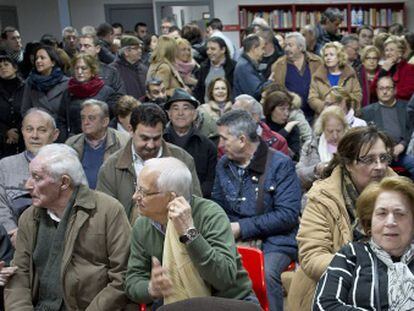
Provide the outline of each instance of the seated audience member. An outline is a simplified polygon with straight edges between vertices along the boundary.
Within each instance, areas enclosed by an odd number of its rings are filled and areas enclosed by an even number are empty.
[[[324,107],[324,98],[332,86],[340,86],[346,89],[349,93],[353,95],[358,105],[354,109],[358,112],[360,108],[359,104],[360,104],[362,97],[362,91],[356,74],[352,67],[347,64],[347,56],[344,50],[343,45],[337,42],[331,42],[323,46],[321,53],[323,59],[324,65],[319,67],[312,78],[308,101],[310,106],[316,114],[320,114]]]
[[[414,64],[414,32],[410,31],[412,32],[409,32],[405,33],[404,38],[407,44],[407,50],[405,54],[407,62],[410,64]]]
[[[212,80],[208,86],[207,92],[207,96],[208,100],[198,108],[200,112],[206,113],[216,121],[225,113],[232,109],[231,92],[231,86],[228,80],[222,77],[217,77]]]
[[[159,37],[157,46],[152,55],[150,61],[150,66],[148,70],[147,77],[147,81],[154,79],[158,79],[162,81],[166,89],[167,96],[171,96],[176,88],[183,88],[187,90],[185,91],[190,91],[188,87],[187,88],[185,84],[176,68],[176,56],[178,47],[176,41],[172,38],[164,35]]]
[[[321,178],[324,169],[332,159],[334,154],[337,150],[338,143],[348,128],[348,124],[345,115],[340,107],[333,106],[324,109],[318,118],[315,123],[315,134],[312,140],[304,145],[302,149],[299,163],[296,166],[296,171],[301,181],[302,186],[305,190],[309,190],[314,181]]]
[[[154,104],[143,104],[133,109],[130,119],[131,130],[130,131],[132,137],[126,145],[106,160],[99,171],[97,189],[108,194],[121,202],[125,209],[126,213],[133,224],[139,212],[132,202],[131,198],[134,192],[134,183],[143,166],[143,162],[151,158],[166,157],[175,157],[180,159],[187,165],[191,172],[193,177],[193,193],[202,196],[193,158],[183,149],[167,142],[163,139],[163,135],[166,123],[166,116],[164,111],[158,106]]]
[[[242,45],[244,50],[236,65],[233,77],[233,92],[235,97],[242,94],[248,94],[259,100],[260,100],[262,88],[272,80],[272,74],[267,81],[259,70],[258,66],[264,54],[265,40],[257,35],[253,34],[248,36],[243,40]]]
[[[373,44],[374,32],[372,27],[367,25],[363,25],[359,27],[358,26],[356,33],[358,35],[359,45],[360,50],[361,50],[367,46],[371,45]]]
[[[68,82],[69,78],[65,76],[61,68],[62,63],[55,49],[49,46],[39,46],[34,53],[34,60],[35,68],[30,73],[25,83],[22,104],[22,114],[25,114],[30,108],[35,107],[43,108],[51,114],[53,118],[57,119],[58,114],[64,91],[66,91],[68,87]]]
[[[235,100],[235,102],[232,107],[233,111],[237,109],[246,111],[251,114],[252,118],[257,122],[257,133],[261,138],[262,140],[266,142],[268,146],[274,149],[282,152],[287,155],[289,155],[288,145],[286,139],[281,135],[276,132],[272,131],[269,127],[263,120],[264,118],[262,105],[255,99],[249,95],[239,95]]]
[[[262,57],[258,66],[259,70],[264,78],[267,79],[269,78],[272,72],[272,66],[278,59],[284,55],[284,47],[278,38],[279,34],[275,34],[271,28],[267,26],[261,26],[256,33],[259,36],[265,41],[264,52],[263,57]]]
[[[75,27],[70,26],[66,26],[62,31],[62,47],[63,49],[70,58],[72,58],[77,52],[78,42],[79,44],[78,32]]]
[[[95,58],[87,54],[76,54],[72,60],[72,68],[73,76],[69,81],[68,88],[63,95],[59,110],[58,124],[61,134],[65,138],[82,132],[81,125],[81,117],[80,113],[81,109],[81,104],[88,99],[94,99],[106,102],[112,112],[116,102],[116,98],[114,90],[105,84],[103,80],[98,75],[98,68],[99,64]]]
[[[300,143],[300,133],[297,126],[299,121],[288,121],[293,99],[291,95],[286,92],[280,91],[276,91],[266,95],[263,107],[266,124],[270,127],[270,129],[280,134],[286,139],[290,150],[290,154],[295,161],[299,160],[301,144]]]
[[[362,49],[361,53],[361,57],[362,65],[359,72],[359,80],[361,85],[362,91],[362,100],[361,107],[364,107],[376,101],[377,97],[374,89],[373,91],[371,86],[375,77],[379,70],[380,51],[376,47],[372,45],[368,45]]]
[[[328,92],[325,97],[325,107],[327,107],[335,105],[340,107],[343,111],[345,115],[348,124],[350,128],[360,126],[365,126],[368,124],[364,120],[357,117],[355,117],[355,112],[353,107],[357,106],[351,94],[345,89],[341,87],[332,87]]]
[[[201,133],[194,127],[193,123],[197,116],[196,108],[200,105],[197,100],[183,89],[177,88],[172,96],[166,103],[164,108],[168,113],[170,121],[165,130],[163,137],[165,141],[171,143],[180,147],[189,153],[193,157],[197,174],[202,191],[203,197],[210,198],[213,185],[217,160],[217,149],[213,142]]]
[[[21,115],[21,106],[23,97],[24,83],[21,77],[19,76],[17,64],[8,56],[0,55],[0,158],[12,155],[22,151],[23,147],[23,141],[19,129],[20,129],[22,120]]]
[[[367,241],[352,242],[344,246],[334,257],[318,284],[313,305],[313,310],[338,310],[342,309],[357,310],[369,310],[374,308],[378,310],[413,310],[414,280],[413,242],[414,230],[414,186],[411,180],[403,177],[384,178],[380,183],[368,186],[362,193],[357,201],[356,213],[361,222],[361,226],[368,237]]]
[[[380,58],[379,62],[382,63],[385,59],[384,43],[391,35],[384,29],[386,31],[374,35],[373,45],[380,51]],[[374,32],[378,30],[378,28],[376,28]]]
[[[388,33],[395,36],[401,36],[403,35],[405,30],[403,25],[400,23],[393,23],[389,26]]]
[[[377,88],[378,79],[384,76],[391,76],[394,82],[396,93],[396,98],[402,100],[409,100],[414,92],[414,65],[408,64],[404,57],[407,46],[405,40],[396,36],[390,36],[384,43],[384,55],[385,59],[380,66],[382,67],[376,75],[372,84],[372,89]]]
[[[140,61],[142,54],[142,42],[136,37],[128,35],[124,35],[121,39],[121,46],[116,59],[111,65],[111,67],[117,70],[125,86],[125,94],[132,96],[138,99],[145,95],[145,84],[148,68]]]
[[[92,35],[83,35],[79,37],[79,45],[78,43],[79,52],[87,54],[95,58],[99,63],[99,76],[105,83],[105,84],[113,89],[117,95],[118,98],[125,93],[125,87],[124,83],[121,78],[119,72],[114,68],[103,62],[99,61],[98,55],[101,49],[97,37]]]
[[[344,35],[340,42],[343,46],[344,50],[347,55],[347,62],[355,71],[357,74],[360,70],[361,64],[361,61],[359,53],[360,49],[359,40],[358,36],[355,34]]]
[[[19,230],[13,264],[17,267],[17,271],[9,281],[5,289],[5,305],[11,310],[22,310],[26,309],[47,310],[115,310],[124,308],[127,302],[123,289],[124,275],[126,271],[129,252],[130,230],[128,220],[120,203],[106,194],[90,190],[80,162],[75,151],[68,146],[61,144],[53,144],[43,147],[30,164],[30,177],[25,184],[33,199],[32,206],[24,212],[19,222]]]
[[[374,122],[378,128],[386,133],[392,138],[394,145],[392,153],[393,160],[392,165],[403,166],[409,173],[412,179],[414,179],[414,156],[406,154],[406,148],[410,140],[413,129],[413,125],[409,121],[407,110],[407,103],[396,99],[396,90],[393,79],[388,76],[380,78],[377,84],[377,90],[378,102],[370,105],[363,108],[362,113],[362,118],[368,122]]]
[[[23,118],[21,130],[26,150],[18,154],[4,158],[0,160],[0,224],[4,226],[14,246],[17,233],[17,228],[18,220],[23,211],[32,203],[29,193],[25,187],[25,183],[29,177],[29,164],[42,146],[52,143],[57,139],[59,132],[56,128],[56,123],[52,116],[45,111],[38,108],[31,108]]]
[[[114,40],[114,31],[112,27],[113,26],[106,22],[101,24],[96,27],[96,34],[92,34],[97,36],[99,41],[99,44],[101,48],[98,54],[99,58],[100,61],[106,64],[110,64],[111,63],[115,60],[116,56],[112,51],[112,47]]]
[[[109,127],[113,128],[120,132],[127,133],[129,134],[130,130],[130,117],[133,109],[142,103],[133,97],[128,95],[123,95],[125,96],[120,97],[115,106],[114,113],[115,117],[109,122]]]
[[[298,218],[301,205],[300,200],[301,196],[300,183],[295,172],[294,164],[290,158],[281,153],[269,148],[257,133],[257,123],[248,112],[240,110],[234,110],[223,115],[217,122],[220,139],[220,147],[224,148],[225,154],[217,164],[215,183],[213,188],[212,199],[223,207],[231,223],[232,232],[236,240],[261,247],[264,252],[264,262],[268,300],[271,310],[283,310],[283,291],[281,281],[281,274],[288,266],[292,260],[296,260],[297,252],[296,235],[298,227]]]
[[[82,133],[76,135],[69,138],[65,143],[72,147],[77,152],[89,184],[90,189],[96,189],[98,171],[103,163],[109,156],[125,146],[130,137],[127,133],[122,133],[112,128],[108,128],[109,120],[109,109],[106,103],[98,100],[90,99],[82,103],[80,112]]]
[[[141,103],[152,103],[156,104],[162,108],[164,109],[164,106],[167,100],[166,88],[162,80],[156,78],[152,79],[151,79],[146,82],[146,94],[145,96],[140,98]]]
[[[386,134],[380,132],[373,126],[351,128],[340,140],[333,158],[322,174],[324,179],[315,182],[307,194],[307,202],[301,220],[297,238],[299,249],[299,261],[301,265],[294,275],[288,292],[288,306],[290,310],[311,310],[316,284],[328,266],[337,251],[348,242],[361,240],[365,236],[359,225],[359,220],[355,213],[355,203],[360,193],[371,183],[381,181],[385,176],[396,175],[388,166],[391,160],[392,143]]]
[[[231,59],[227,46],[223,39],[219,37],[212,37],[208,39],[206,44],[207,48],[206,52],[208,57],[204,62],[200,64],[200,68],[198,74],[198,82],[193,92],[195,97],[202,103],[207,103],[208,100],[212,100],[209,97],[209,87],[212,81],[216,80],[218,77],[228,81],[231,87],[233,84],[233,75],[236,62]]]
[[[177,69],[187,87],[193,89],[197,83],[197,79],[196,79],[195,75],[199,69],[199,65],[193,58],[191,52],[191,45],[186,39],[180,38],[176,40],[177,42],[177,50],[176,63]]]
[[[142,215],[133,226],[131,245],[131,250],[125,284],[126,293],[135,302],[158,305],[171,303],[199,296],[216,296],[258,302],[252,291],[249,278],[241,263],[232,234],[232,229],[224,211],[219,205],[211,201],[195,196],[192,191],[192,174],[184,163],[175,158],[168,157],[149,160],[145,162],[137,181],[137,186],[133,198]]]
[[[297,94],[302,98],[302,109],[308,121],[312,123],[314,112],[309,106],[308,102],[309,90],[312,77],[316,71],[322,64],[321,58],[314,54],[306,51],[306,41],[302,34],[298,32],[294,32],[286,35],[286,45],[284,49],[285,55],[279,58],[272,66],[272,71],[274,74],[275,83],[285,86],[288,90]]]

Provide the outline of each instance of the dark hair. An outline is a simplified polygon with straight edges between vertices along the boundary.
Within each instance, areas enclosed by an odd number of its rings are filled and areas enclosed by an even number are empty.
[[[137,22],[134,27],[135,32],[137,32],[139,26],[140,27],[147,27],[147,24],[142,22]]]
[[[410,52],[409,58],[413,56],[414,54],[414,33],[412,32],[407,32],[404,36],[405,39],[410,49],[411,49],[411,54]]]
[[[394,23],[390,25],[388,29],[388,33],[392,35],[396,35],[399,36],[403,35],[404,31],[404,26],[402,24],[398,23]]]
[[[387,152],[391,153],[393,142],[387,134],[377,129],[375,125],[371,124],[366,125],[368,126],[350,128],[340,140],[337,149],[336,153],[323,172],[323,177],[325,178],[330,176],[335,167],[339,166],[344,166],[351,163],[361,157],[361,150],[364,146],[368,146],[369,150],[375,143],[379,139],[384,142]]]
[[[140,105],[132,110],[130,121],[130,124],[134,133],[139,123],[146,126],[155,127],[158,123],[162,123],[163,128],[165,128],[167,121],[165,113],[158,105],[151,103],[147,103]]]
[[[36,56],[39,50],[45,50],[48,55],[50,58],[55,64],[55,66],[59,67],[59,68],[63,69],[63,63],[56,50],[54,47],[46,45],[39,45],[35,50],[33,56],[34,54],[34,59],[36,59]]]
[[[17,64],[12,58],[7,55],[4,55],[0,54],[0,63],[7,62],[8,62],[16,69],[18,69],[18,65]]]
[[[127,116],[131,113],[133,109],[141,104],[137,99],[132,96],[128,95],[122,95],[118,100],[115,106],[114,112],[116,117],[121,117],[123,118]]]
[[[8,26],[4,28],[1,34],[1,38],[3,39],[7,39],[8,33],[11,32],[17,31],[18,30],[14,27],[12,26]]]
[[[124,32],[124,28],[122,24],[118,22],[116,22],[112,24],[112,28],[121,28],[121,31]]]
[[[337,8],[329,7],[322,13],[321,20],[321,24],[326,24],[327,21],[334,22],[338,20],[342,22],[344,18],[342,12]]]
[[[215,37],[211,37],[207,40],[206,45],[210,42],[216,43],[219,45],[220,49],[225,48],[225,53],[226,63],[229,63],[230,58],[231,60],[230,53],[230,52],[226,43],[222,38],[214,36]]]
[[[272,113],[275,108],[275,107],[287,104],[291,107],[292,105],[292,101],[293,99],[291,95],[286,92],[282,91],[275,91],[271,93],[267,95],[266,95],[263,107],[263,111],[264,115],[266,118],[270,118]]]
[[[96,35],[99,37],[104,37],[108,35],[109,34],[113,33],[113,29],[111,24],[107,23],[101,23],[101,24],[97,26],[96,31]]]
[[[374,32],[372,27],[368,25],[361,25],[363,26],[359,26],[356,31],[357,36],[358,35],[360,34],[362,30],[368,30],[372,32],[372,33]]]
[[[184,25],[181,31],[181,34],[182,38],[187,39],[190,43],[192,45],[200,43],[203,41],[202,34],[202,32],[199,26],[193,23],[189,23],[189,24]]]
[[[245,53],[249,52],[254,48],[258,48],[256,47],[260,46],[260,40],[262,40],[258,35],[254,34],[248,36],[243,40],[242,45]]]
[[[175,31],[178,31],[180,34],[181,37],[181,31],[179,27],[175,25],[173,25],[169,28],[168,32],[171,33]]]
[[[278,91],[287,93],[290,96],[288,89],[283,85],[275,82],[271,82],[263,87],[261,91],[262,94],[265,93],[265,97],[262,97],[264,101],[266,96],[271,94],[273,92]],[[292,99],[293,101],[293,98]]]
[[[345,46],[350,43],[353,42],[359,42],[359,39],[357,35],[355,34],[351,34],[343,36],[340,42],[341,44]]]
[[[55,36],[54,36],[51,34],[45,34],[41,36],[40,42],[41,44],[50,46],[55,47],[57,47],[58,43],[58,41]]]
[[[230,84],[226,78],[222,77],[216,77],[209,83],[207,91],[207,95],[209,100],[214,101],[213,94],[214,87],[216,83],[216,82],[220,81],[224,82],[227,88],[227,94],[226,101],[229,101],[231,98],[231,88]]]
[[[211,27],[214,31],[215,30],[217,29],[221,31],[223,30],[223,26],[222,21],[218,18],[214,18],[212,19],[207,23],[207,27]]]

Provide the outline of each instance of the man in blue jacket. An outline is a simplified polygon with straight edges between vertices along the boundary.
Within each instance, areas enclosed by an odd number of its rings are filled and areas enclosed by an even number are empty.
[[[223,207],[229,218],[235,239],[250,244],[259,245],[258,241],[262,242],[261,248],[264,252],[266,283],[270,310],[283,310],[283,294],[280,275],[297,255],[296,234],[298,230],[301,193],[299,180],[295,172],[295,167],[290,158],[279,152],[268,148],[267,144],[260,139],[256,131],[257,124],[247,111],[233,110],[223,115],[217,122],[220,139],[220,145],[226,152],[217,165],[215,182],[213,187],[212,198]]]

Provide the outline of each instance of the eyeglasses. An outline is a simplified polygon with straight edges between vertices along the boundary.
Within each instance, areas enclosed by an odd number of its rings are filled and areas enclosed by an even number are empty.
[[[381,164],[387,164],[387,165],[391,163],[393,158],[392,157],[391,155],[387,154],[381,154],[377,156],[374,155],[361,157],[357,159],[357,162],[363,165],[369,166],[373,164],[378,162],[378,159]]]
[[[137,186],[136,188],[136,192],[143,198],[149,197],[155,195],[162,193],[160,192],[146,192],[141,186]]]

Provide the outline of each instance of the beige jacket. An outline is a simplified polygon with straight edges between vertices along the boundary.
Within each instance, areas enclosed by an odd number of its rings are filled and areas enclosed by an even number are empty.
[[[169,62],[165,60],[164,62],[157,63],[151,64],[148,70],[147,77],[147,81],[156,78],[162,80],[166,88],[166,92],[168,96],[172,96],[176,88],[185,88],[185,84],[176,68]]]

